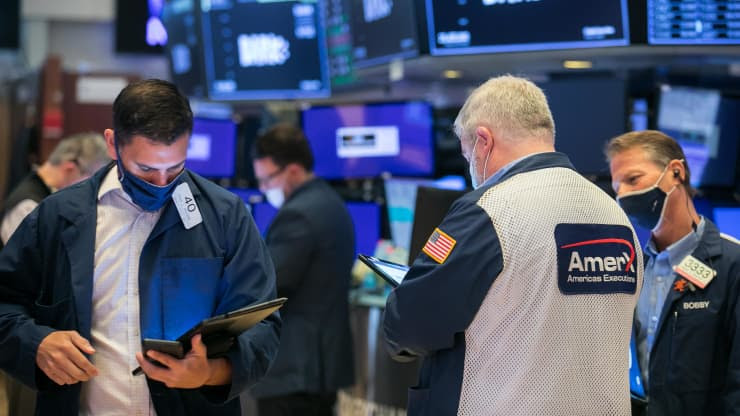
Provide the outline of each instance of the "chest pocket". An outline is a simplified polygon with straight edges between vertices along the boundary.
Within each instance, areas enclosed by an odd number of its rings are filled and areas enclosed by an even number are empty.
[[[668,382],[674,390],[681,392],[691,392],[711,390],[716,388],[715,384],[720,384],[721,380],[717,377],[712,378],[712,365],[717,346],[718,336],[721,327],[718,312],[711,307],[702,307],[705,300],[695,301],[687,296],[677,302],[675,310],[677,314],[670,316],[667,322],[672,325],[671,350],[669,365]]]
[[[163,331],[165,339],[176,339],[196,323],[213,315],[217,300],[223,266],[223,258],[166,258],[161,260],[162,273],[161,292],[162,317]]]

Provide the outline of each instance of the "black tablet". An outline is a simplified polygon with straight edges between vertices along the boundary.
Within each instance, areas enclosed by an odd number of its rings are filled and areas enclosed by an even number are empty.
[[[404,265],[383,260],[370,256],[359,254],[358,258],[386,281],[393,287],[400,285],[409,269],[409,267]]]

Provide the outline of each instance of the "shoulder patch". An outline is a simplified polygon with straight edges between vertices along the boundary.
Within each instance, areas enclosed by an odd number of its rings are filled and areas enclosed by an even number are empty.
[[[557,248],[558,285],[561,292],[566,295],[622,293],[635,294],[637,285],[637,262],[635,246],[632,232],[628,227],[621,225],[585,224],[558,224],[555,229],[555,237]]]
[[[422,251],[438,263],[441,264],[445,261],[453,249],[457,241],[445,233],[438,228],[435,229],[422,249]]]

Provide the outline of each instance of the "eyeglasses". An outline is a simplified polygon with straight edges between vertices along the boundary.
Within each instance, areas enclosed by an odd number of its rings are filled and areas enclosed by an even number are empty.
[[[267,186],[274,178],[285,170],[285,165],[274,172],[262,178],[257,177],[257,182],[260,187]]]

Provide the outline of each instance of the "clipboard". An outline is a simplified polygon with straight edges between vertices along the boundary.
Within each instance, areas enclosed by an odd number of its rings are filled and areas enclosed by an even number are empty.
[[[202,337],[202,342],[207,346],[208,358],[214,358],[224,355],[231,347],[235,338],[261,321],[279,309],[288,299],[283,297],[257,304],[252,305],[202,320],[174,341],[151,339],[145,339],[143,344],[144,350],[153,349],[182,357],[191,349],[191,338],[200,333]],[[131,374],[138,375],[143,373],[141,367],[137,367]],[[157,346],[167,346],[163,349],[157,348]]]
[[[409,267],[404,265],[379,259],[374,257],[362,254],[358,254],[358,258],[393,287],[400,285],[409,269]]]

